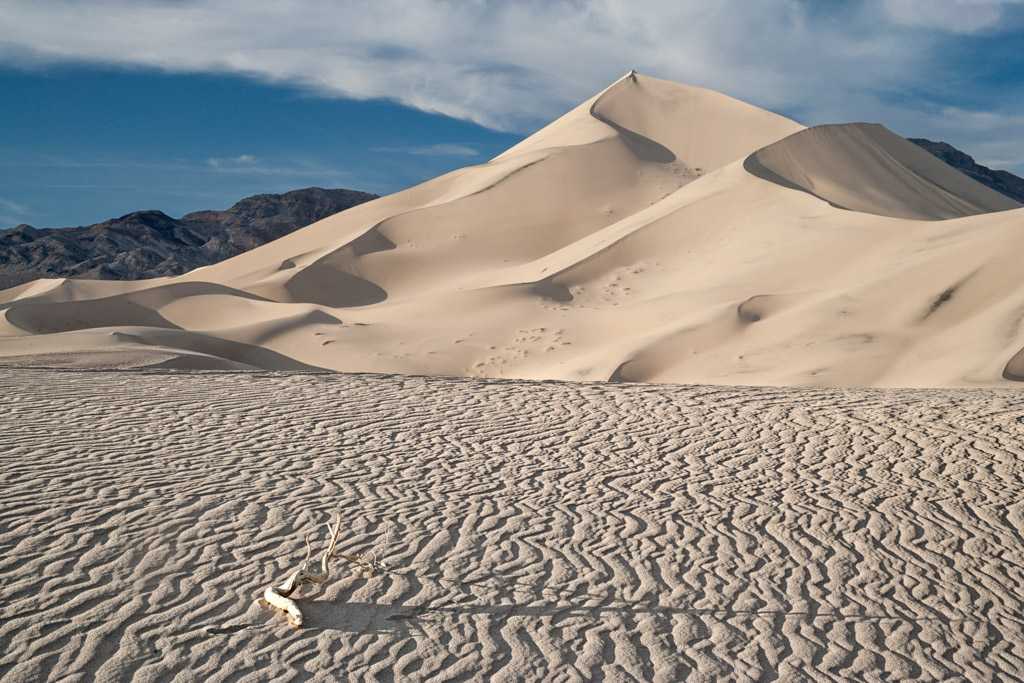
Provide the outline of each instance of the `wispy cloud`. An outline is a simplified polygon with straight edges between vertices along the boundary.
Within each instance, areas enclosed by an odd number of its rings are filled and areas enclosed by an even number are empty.
[[[0,62],[30,64],[77,62],[149,67],[173,71],[231,73],[299,86],[327,96],[392,99],[409,106],[472,121],[497,129],[528,132],[596,92],[630,68],[669,79],[710,87],[762,106],[793,113],[807,123],[859,119],[903,122],[930,119],[936,103],[981,110],[977,80],[969,73],[954,81],[949,71],[962,65],[949,56],[951,42],[1021,30],[1024,6],[1019,0],[854,0],[828,3],[811,0],[524,0],[513,2],[414,0],[381,0],[358,4],[319,0],[285,0],[273,3],[244,0],[47,0],[5,0],[0,23]],[[277,167],[261,159],[245,162],[240,155],[233,160],[217,158],[207,168],[221,172],[301,174],[300,168]],[[405,153],[471,158],[471,149],[460,144],[405,149]],[[1020,82],[997,94],[1006,112],[1024,105]],[[978,127],[960,137],[972,145],[983,140],[984,132]],[[936,136],[948,129],[937,127],[907,133]]]
[[[207,159],[207,165],[213,168],[218,169],[241,166],[246,167],[256,164],[257,159],[254,155],[248,154],[243,154],[233,157],[212,157]]]
[[[346,170],[311,162],[284,162],[280,163],[260,162],[250,155],[244,155],[231,159],[207,159],[206,171],[219,174],[230,174],[246,176],[274,176],[299,179],[306,178],[320,179],[324,182],[335,182],[351,177],[351,172]]]
[[[1013,4],[1015,0],[883,0],[883,6],[888,17],[897,24],[934,29],[955,33],[969,34],[990,29],[999,25],[1006,5]]]
[[[261,160],[250,153],[231,157],[211,157],[201,162],[177,159],[169,159],[165,161],[141,161],[130,159],[83,160],[67,158],[45,157],[30,160],[0,161],[2,166],[72,169],[137,169],[141,170],[261,176],[279,176],[287,178],[320,178],[335,181],[351,177],[350,171],[309,161],[293,160],[279,162]]]
[[[393,147],[379,147],[371,148],[371,151],[388,153],[407,154],[419,156],[442,157],[459,157],[470,158],[480,156],[480,152],[473,147],[465,144],[444,143],[421,146]]]
[[[11,226],[25,222],[26,217],[30,213],[30,209],[24,205],[4,198],[0,198],[0,230],[7,226]]]
[[[11,200],[0,198],[0,210],[2,210],[9,214],[20,216],[28,215],[31,211],[29,207]]]
[[[710,86],[773,108],[793,106],[814,95],[851,98],[919,83],[926,63],[941,49],[941,33],[990,31],[1003,25],[1010,2],[995,0],[872,0],[823,4],[804,0],[734,0],[710,3],[705,0],[524,0],[520,2],[438,2],[434,0],[379,0],[358,5],[317,0],[261,3],[244,0],[194,0],[188,3],[136,0],[6,0],[0,26],[0,58],[36,62],[85,61],[187,71],[231,72],[299,84],[324,93],[360,98],[387,97],[415,107],[506,129],[527,130],[588,96],[631,67],[667,78]]]

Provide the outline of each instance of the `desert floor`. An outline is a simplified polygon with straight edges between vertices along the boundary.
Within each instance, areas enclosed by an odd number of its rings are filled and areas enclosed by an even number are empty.
[[[923,679],[1024,677],[1024,403],[1019,392],[1004,390],[828,390],[508,381],[364,375],[53,371],[0,369],[0,672],[6,680],[200,680],[324,679],[479,680]],[[326,587],[299,600],[308,624],[299,631],[254,602],[265,587],[286,577],[304,558],[304,534],[322,529],[336,509],[344,515],[341,552],[376,551],[389,568],[366,578],[338,559]]]

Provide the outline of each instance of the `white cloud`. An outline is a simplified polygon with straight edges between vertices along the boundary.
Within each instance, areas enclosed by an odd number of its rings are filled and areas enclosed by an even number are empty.
[[[359,98],[388,97],[408,105],[504,129],[523,130],[537,125],[592,94],[631,68],[676,80],[710,86],[768,106],[785,107],[823,89],[846,92],[901,83],[926,51],[927,39],[893,21],[874,3],[838,5],[839,20],[823,16],[803,0],[591,0],[521,0],[515,3],[480,0],[383,0],[339,3],[326,0],[193,0],[189,2],[141,2],[137,0],[6,0],[0,20],[0,58],[48,62],[68,60],[143,66],[182,71],[229,72],[302,85],[325,93]]]
[[[296,179],[313,178],[323,182],[335,182],[352,176],[348,171],[324,166],[318,163],[307,161],[293,161],[266,163],[251,154],[244,154],[232,157],[213,157],[206,160],[206,171],[218,174],[231,174],[245,176],[277,176]]]
[[[480,152],[472,146],[454,143],[441,143],[423,146],[395,147],[381,147],[371,148],[376,152],[410,154],[418,156],[445,157],[463,157],[467,158],[480,156]]]
[[[927,125],[936,130],[938,136],[961,148],[975,158],[977,162],[995,169],[1005,169],[1024,176],[1024,114],[987,111],[975,111],[953,107],[943,107],[934,118],[927,120]]]
[[[460,157],[475,157],[479,155],[479,152],[471,146],[459,144],[448,144],[442,143],[425,146],[412,147],[408,149],[408,153],[415,155],[425,156]]]
[[[885,0],[884,7],[891,19],[898,23],[909,26],[918,26],[954,32],[969,33],[989,27],[999,20],[1002,9],[997,5],[960,2],[956,0],[935,2],[934,0]]]
[[[965,129],[979,131],[1003,131],[1013,129],[1020,130],[1024,129],[1024,115],[985,111],[977,111],[956,107],[943,107],[940,111],[941,122],[951,128]]]
[[[1003,17],[1003,11],[1008,4],[1013,4],[1014,0],[884,0],[883,5],[890,19],[899,24],[935,29],[956,33],[972,33],[997,27]]]
[[[248,166],[255,164],[257,160],[255,156],[250,154],[244,154],[234,157],[212,157],[207,159],[207,165],[216,169],[222,169],[231,167]]]
[[[345,2],[332,0],[4,0],[0,20],[0,63],[88,62],[181,71],[230,73],[301,86],[322,94],[362,98],[382,97],[505,130],[528,132],[593,94],[631,68],[660,77],[706,86],[772,109],[794,112],[807,123],[864,119],[905,124],[906,134],[935,135],[947,127],[912,128],[914,117],[937,116],[917,99],[901,94],[947,88],[954,98],[966,84],[950,82],[941,62],[946,44],[960,33],[996,31],[1005,25],[1010,0],[865,0],[826,4],[813,0],[356,0]],[[210,170],[257,173],[262,163],[235,158],[211,160]],[[405,152],[469,157],[469,149],[440,145]],[[959,138],[971,143],[985,139],[978,125]]]

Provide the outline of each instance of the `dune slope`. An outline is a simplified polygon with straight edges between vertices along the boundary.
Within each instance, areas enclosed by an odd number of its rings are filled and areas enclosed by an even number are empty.
[[[954,218],[1020,207],[1015,201],[978,183],[909,141],[876,124],[821,125],[793,135],[756,152],[746,159],[744,167],[753,174],[780,184],[810,193],[840,208],[887,216],[926,220]]]
[[[173,278],[115,283],[45,279],[0,293],[0,358],[6,364],[116,367],[121,356],[133,366],[301,368],[493,377],[785,385],[970,386],[1016,382],[1024,343],[1024,293],[1013,258],[1024,245],[1024,210],[878,126],[856,124],[810,128],[714,92],[641,76],[627,76],[496,158],[342,212],[232,259]]]

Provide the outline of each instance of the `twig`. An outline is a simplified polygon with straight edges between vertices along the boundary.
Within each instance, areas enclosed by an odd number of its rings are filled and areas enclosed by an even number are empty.
[[[294,573],[283,583],[278,586],[270,586],[264,592],[262,602],[281,610],[285,613],[290,624],[297,628],[302,627],[303,617],[302,613],[292,596],[298,592],[304,584],[310,583],[319,585],[327,581],[329,577],[329,561],[335,554],[335,550],[341,527],[341,514],[339,510],[337,521],[333,529],[328,524],[329,536],[329,543],[321,557],[319,572],[310,568],[312,551],[310,541],[311,534],[306,534],[306,557],[299,569]]]

